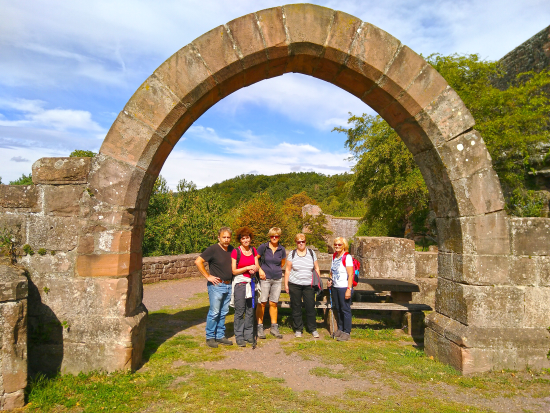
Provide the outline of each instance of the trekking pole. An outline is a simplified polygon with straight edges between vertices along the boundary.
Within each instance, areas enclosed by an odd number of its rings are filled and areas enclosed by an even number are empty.
[[[332,302],[332,289],[333,288],[329,287],[330,306],[330,308],[331,306],[329,315],[330,321],[331,337],[334,338],[334,314]]]
[[[256,308],[256,295],[255,282],[255,278],[254,274],[251,278],[252,300],[252,306],[253,312],[252,310],[254,320],[253,323],[253,341],[252,348],[255,349],[257,345],[257,329],[258,325],[257,320],[255,308]]]

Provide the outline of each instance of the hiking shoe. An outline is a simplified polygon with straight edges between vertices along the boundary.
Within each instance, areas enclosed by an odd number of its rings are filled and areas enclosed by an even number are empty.
[[[336,339],[339,341],[346,341],[350,340],[350,334],[348,333],[342,332],[340,336]]]
[[[302,336],[302,331],[295,331],[295,337],[297,338],[301,338]]]
[[[223,338],[217,339],[215,341],[220,344],[227,345],[233,345],[233,342],[230,340],[224,337]]]
[[[266,334],[265,336],[264,328],[263,324],[259,324],[257,330],[257,334],[258,338],[262,339],[266,339]]]
[[[338,330],[333,333],[333,337],[336,338],[340,337],[343,332],[340,330]]]
[[[313,338],[318,338],[320,337],[318,331],[316,330],[315,329],[312,333]]]
[[[251,344],[255,343],[254,342],[254,338],[247,338],[249,339],[245,339],[245,341]]]
[[[240,347],[246,347],[246,341],[242,340],[237,340],[237,345]]]
[[[206,345],[212,348],[217,348],[218,346],[218,344],[214,338],[209,338],[211,339],[206,339]]]
[[[272,324],[270,330],[271,335],[272,335],[276,338],[281,339],[283,338],[282,334],[280,334],[278,326],[278,324]]]

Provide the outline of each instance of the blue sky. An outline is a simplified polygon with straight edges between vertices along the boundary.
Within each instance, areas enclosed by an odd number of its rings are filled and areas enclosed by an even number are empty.
[[[282,4],[273,1],[167,0],[22,1],[0,0],[0,175],[5,183],[31,171],[32,163],[44,156],[67,156],[74,149],[98,150],[106,133],[116,116],[137,88],[165,59],[203,33],[244,14]],[[315,171],[327,174],[342,173],[351,167],[344,145],[344,136],[330,131],[336,126],[344,126],[349,112],[359,114],[371,110],[354,97],[327,83],[298,74],[287,74],[240,90],[217,104],[201,117],[184,135],[160,172],[174,189],[179,179],[193,180],[200,188],[245,173],[274,174],[295,171]],[[484,58],[497,60],[550,23],[550,3],[546,0],[505,1],[501,0],[473,1],[450,0],[430,1],[320,1],[314,3],[352,14],[389,32],[418,53],[478,53]]]

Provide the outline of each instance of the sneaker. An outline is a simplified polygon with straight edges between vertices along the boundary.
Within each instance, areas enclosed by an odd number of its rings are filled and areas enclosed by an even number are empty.
[[[340,336],[336,339],[339,341],[346,341],[350,340],[350,334],[348,333],[342,332]]]
[[[257,334],[258,338],[262,339],[266,339],[266,334],[265,336],[264,328],[263,324],[259,324],[257,330]]]
[[[313,339],[314,338],[318,338],[320,337],[318,331],[316,330],[312,332]]]
[[[218,344],[214,338],[209,338],[211,339],[206,339],[206,345],[212,348],[217,348],[218,346]]]
[[[282,334],[280,334],[278,326],[278,324],[272,324],[270,330],[271,335],[272,335],[276,338],[281,339],[283,338]]]
[[[237,345],[240,347],[246,347],[246,341],[242,340],[237,340]]]
[[[233,345],[233,342],[230,340],[224,337],[222,338],[214,340],[218,343],[226,345]]]
[[[333,333],[333,337],[336,338],[340,337],[343,332],[340,330],[338,330]]]
[[[295,337],[297,338],[301,338],[302,336],[302,331],[295,331]]]

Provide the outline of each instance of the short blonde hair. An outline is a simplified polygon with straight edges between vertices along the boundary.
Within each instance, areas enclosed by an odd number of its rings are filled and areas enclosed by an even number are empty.
[[[334,239],[333,243],[337,242],[337,241],[342,243],[344,248],[344,251],[348,252],[349,250],[349,245],[347,241],[344,237],[338,237]]]
[[[274,227],[270,229],[268,233],[268,236],[281,236],[282,232],[282,230],[281,229],[277,227]]]
[[[306,235],[302,233],[298,233],[298,235],[297,233],[294,239],[296,241],[301,240],[303,240],[301,239],[306,240]]]

